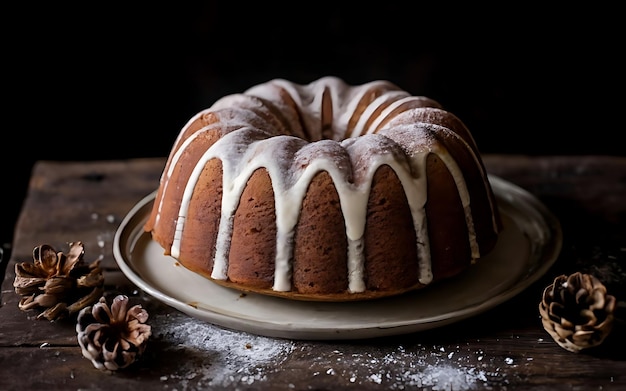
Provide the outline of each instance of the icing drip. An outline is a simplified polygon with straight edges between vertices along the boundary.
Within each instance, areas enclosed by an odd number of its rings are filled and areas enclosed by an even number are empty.
[[[293,236],[307,188],[317,173],[324,171],[330,175],[338,193],[348,241],[348,278],[350,292],[361,292],[365,290],[363,239],[372,178],[380,166],[387,165],[395,172],[406,193],[416,235],[420,284],[429,284],[433,278],[425,208],[427,195],[426,182],[426,159],[430,152],[439,156],[453,177],[464,207],[472,256],[478,258],[479,253],[466,183],[460,168],[432,134],[435,125],[424,123],[385,125],[388,118],[400,112],[423,107],[429,104],[427,99],[411,96],[387,82],[375,82],[351,88],[336,78],[323,78],[306,87],[279,80],[254,87],[243,94],[227,98],[239,102],[249,95],[265,101],[284,102],[285,92],[298,108],[303,130],[293,134],[305,134],[311,139],[273,133],[254,125],[256,116],[223,115],[219,125],[223,134],[201,157],[194,168],[184,190],[171,251],[173,257],[178,257],[186,218],[193,191],[207,162],[216,158],[222,162],[223,178],[222,208],[212,278],[227,280],[228,259],[235,212],[248,180],[257,169],[266,169],[273,185],[277,228],[274,291],[287,291],[291,290]],[[180,134],[176,142],[180,147],[170,158],[169,167],[162,177],[165,186],[180,158],[191,143],[206,132],[215,131],[217,125],[208,125],[198,130],[182,142]],[[221,100],[206,111],[218,115],[229,106],[227,101]],[[353,118],[360,102],[365,99],[371,101],[355,123]],[[373,88],[379,91],[379,95],[371,98]]]

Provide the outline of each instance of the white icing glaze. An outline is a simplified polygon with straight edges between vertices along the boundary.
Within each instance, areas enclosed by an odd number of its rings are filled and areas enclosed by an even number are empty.
[[[205,113],[212,112],[220,118],[220,125],[229,130],[208,149],[197,163],[186,185],[178,216],[171,253],[174,258],[179,256],[182,235],[193,190],[207,162],[216,158],[222,162],[223,176],[222,208],[212,278],[226,281],[234,215],[246,183],[257,168],[265,168],[270,176],[275,197],[276,224],[277,228],[274,291],[291,291],[292,241],[305,193],[313,177],[322,170],[329,174],[337,190],[345,222],[348,241],[348,275],[350,292],[365,291],[363,243],[368,200],[373,176],[380,166],[387,165],[396,173],[406,193],[416,233],[420,284],[429,284],[433,279],[425,211],[426,195],[426,158],[429,153],[437,154],[453,176],[464,207],[472,257],[478,258],[479,254],[466,184],[461,171],[449,154],[431,134],[442,127],[425,123],[399,124],[387,127],[384,123],[388,117],[399,110],[410,111],[427,105],[424,98],[410,96],[390,83],[382,81],[350,87],[338,79],[328,77],[303,87],[280,79],[254,87],[244,93],[224,98],[190,120],[186,127]],[[281,90],[287,92],[298,108],[303,130],[294,122],[295,136],[279,135],[280,131],[263,129],[251,125],[255,116],[242,109],[242,115],[219,115],[224,110],[232,110],[231,103],[241,106],[250,95],[276,103],[279,109],[287,105],[280,96]],[[200,129],[183,141],[176,153],[170,156],[169,168],[162,176],[163,187],[167,188],[169,178],[187,146],[204,133],[214,130],[217,125],[210,125]],[[375,88],[383,90],[362,113],[354,129],[348,129],[349,122],[363,97]],[[325,99],[330,99],[331,111],[332,140],[323,138],[322,108]],[[297,135],[307,134],[314,142],[306,141]],[[175,143],[180,143],[184,128]]]

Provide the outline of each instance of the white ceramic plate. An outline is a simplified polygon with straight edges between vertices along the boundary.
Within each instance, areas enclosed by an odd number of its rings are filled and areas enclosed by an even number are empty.
[[[295,301],[250,293],[243,295],[238,291],[218,285],[177,265],[173,258],[163,255],[163,250],[143,229],[143,223],[147,220],[156,192],[145,197],[127,215],[116,232],[113,251],[116,260],[123,273],[142,290],[161,301],[191,316],[219,326],[271,337],[318,340],[359,339],[395,335],[421,331],[449,324],[481,313],[512,298],[541,277],[556,260],[562,245],[562,232],[559,222],[540,201],[523,189],[498,177],[489,176],[503,217],[504,229],[494,251],[462,275],[419,291],[395,297],[361,302],[336,303]]]

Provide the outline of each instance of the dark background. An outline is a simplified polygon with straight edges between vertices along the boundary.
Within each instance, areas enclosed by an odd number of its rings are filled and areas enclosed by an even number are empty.
[[[342,2],[289,3],[284,7],[263,2],[251,3],[214,1],[194,4],[145,3],[116,5],[10,4],[0,13],[3,43],[2,208],[0,241],[10,247],[13,228],[26,192],[30,170],[36,160],[100,160],[166,156],[178,132],[187,119],[222,96],[277,77],[305,84],[325,75],[339,76],[353,85],[377,79],[388,79],[415,95],[428,95],[459,116],[469,127],[483,153],[550,154],[624,154],[623,91],[623,22],[617,9],[522,7],[513,5],[485,7],[422,2],[374,3],[358,8]]]

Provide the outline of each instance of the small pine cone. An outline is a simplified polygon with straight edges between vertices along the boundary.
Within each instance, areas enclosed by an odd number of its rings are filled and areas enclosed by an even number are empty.
[[[101,297],[98,303],[82,309],[79,313],[76,328],[78,341],[84,357],[90,360],[96,369],[113,371],[127,367],[142,355],[146,347],[148,340],[151,335],[151,326],[147,324],[148,312],[139,305],[130,307],[129,298],[124,295],[119,295],[114,298],[110,308],[107,304],[105,297]]]
[[[86,306],[96,302],[104,290],[104,278],[100,266],[100,259],[88,264],[83,261],[84,251],[83,242],[70,243],[70,249],[67,255],[57,251],[49,245],[42,245],[34,248],[33,253],[34,263],[22,262],[15,265],[15,279],[13,285],[16,293],[22,297],[18,305],[21,310],[44,309],[36,318],[53,321],[60,318],[67,317],[76,313]]]
[[[610,333],[613,325],[616,298],[608,294],[605,286],[594,276],[578,272],[567,276],[563,275],[556,277],[553,283],[545,288],[539,307],[542,323],[544,328],[560,346],[569,351],[577,353],[584,349],[595,347],[601,344]]]

